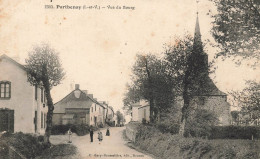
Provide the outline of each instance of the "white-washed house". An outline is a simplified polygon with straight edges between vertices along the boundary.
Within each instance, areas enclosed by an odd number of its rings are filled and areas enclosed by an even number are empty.
[[[0,58],[0,131],[20,132],[29,133],[35,133],[44,134],[46,126],[47,109],[46,102],[45,94],[43,88],[39,86],[32,86],[28,81],[27,77],[27,73],[25,67],[6,55],[1,55]]]

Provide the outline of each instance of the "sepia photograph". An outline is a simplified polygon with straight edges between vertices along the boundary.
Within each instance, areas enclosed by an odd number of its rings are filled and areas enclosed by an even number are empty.
[[[260,0],[93,0],[1,0],[0,5],[0,159],[169,159],[260,159],[260,153]]]

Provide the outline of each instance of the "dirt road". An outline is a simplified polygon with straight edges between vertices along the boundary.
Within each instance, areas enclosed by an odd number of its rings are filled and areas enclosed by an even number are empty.
[[[72,144],[73,144],[78,148],[80,155],[82,159],[99,159],[97,158],[104,159],[151,159],[151,157],[141,153],[135,150],[130,148],[126,145],[127,141],[124,140],[122,134],[124,127],[113,127],[115,128],[110,128],[110,136],[105,136],[105,131],[107,130],[102,130],[103,136],[103,141],[99,142],[97,138],[97,132],[94,132],[94,141],[92,144],[90,141],[90,137],[89,135],[83,136],[75,136],[77,135],[72,136]],[[52,136],[50,141],[54,144],[62,143],[66,143],[68,138],[68,137],[64,135],[61,135],[57,136]]]

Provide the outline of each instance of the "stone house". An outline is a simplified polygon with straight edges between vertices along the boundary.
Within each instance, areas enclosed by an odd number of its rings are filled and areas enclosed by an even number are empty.
[[[89,93],[85,90],[80,90],[78,84],[75,85],[75,90],[74,90],[54,105],[53,120],[52,119],[53,125],[75,124],[84,124],[98,126],[96,125],[104,124],[104,122],[105,116],[104,118],[105,107],[94,99],[92,94],[87,94]]]
[[[28,82],[27,73],[25,67],[11,58],[6,55],[1,55],[0,58],[0,132],[3,131],[15,132],[32,133],[44,134],[46,126],[46,120],[48,108],[47,108],[45,95],[44,90],[41,86],[33,86]]]

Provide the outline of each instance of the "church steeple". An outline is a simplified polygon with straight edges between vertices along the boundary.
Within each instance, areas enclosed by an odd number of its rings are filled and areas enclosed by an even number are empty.
[[[195,27],[194,40],[193,49],[196,50],[197,53],[202,53],[203,51],[203,47],[201,37],[201,35],[199,22],[198,11],[197,13],[196,23]]]
[[[203,50],[203,44],[202,42],[200,29],[199,20],[198,10],[197,9],[197,14],[195,27],[194,38],[193,45],[192,56],[194,60],[193,62],[199,67],[198,69],[206,74],[208,74],[208,56]],[[197,2],[198,4],[198,1]]]
[[[200,31],[199,20],[198,13],[197,11],[197,15],[195,28],[194,39],[194,43],[196,43],[200,45],[202,45],[201,39],[201,35]]]

